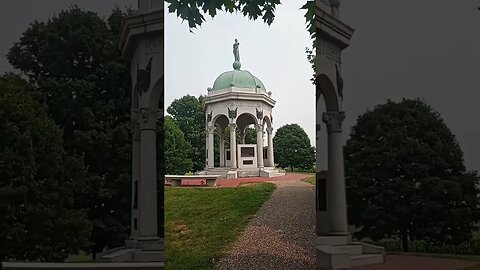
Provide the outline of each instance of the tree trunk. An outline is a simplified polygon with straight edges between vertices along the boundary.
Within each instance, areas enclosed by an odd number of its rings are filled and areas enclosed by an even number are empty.
[[[402,242],[403,248],[403,252],[408,252],[408,235],[407,233],[403,233],[402,236]]]
[[[291,164],[290,168],[291,166],[291,171],[293,174],[293,166]]]

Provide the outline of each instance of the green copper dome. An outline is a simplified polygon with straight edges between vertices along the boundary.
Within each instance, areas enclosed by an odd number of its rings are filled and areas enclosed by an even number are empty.
[[[235,69],[235,70],[225,72],[218,76],[213,85],[210,91],[219,90],[232,87],[245,88],[255,89],[255,93],[267,93],[265,87],[261,81],[256,77],[249,72],[244,70]]]
[[[234,70],[225,72],[218,76],[214,83],[213,87],[208,89],[209,92],[227,89],[230,89],[231,87],[244,88],[254,90],[251,92],[258,93],[263,93],[267,94],[265,87],[261,81],[256,77],[249,72],[244,70],[240,70],[241,67],[239,49],[239,44],[236,38],[233,47],[234,60],[233,66]]]

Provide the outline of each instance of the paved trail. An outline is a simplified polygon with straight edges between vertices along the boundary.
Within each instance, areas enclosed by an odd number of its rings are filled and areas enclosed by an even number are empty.
[[[259,270],[286,269],[293,270],[315,270],[315,250],[314,245],[315,233],[314,229],[315,219],[315,203],[314,186],[297,180],[273,181],[277,186],[269,200],[263,205],[259,211],[236,241],[228,254],[217,263],[215,270],[250,270],[254,269]]]

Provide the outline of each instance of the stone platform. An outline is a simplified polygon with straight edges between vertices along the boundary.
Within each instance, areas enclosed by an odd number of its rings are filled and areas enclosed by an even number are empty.
[[[257,168],[247,169],[243,168],[239,169],[225,168],[214,168],[208,169],[204,171],[198,172],[195,174],[202,175],[220,175],[221,178],[231,179],[234,178],[244,178],[257,177],[268,178],[282,176],[286,175],[285,171],[272,167],[265,167],[261,169]]]
[[[385,260],[385,252],[384,248],[371,245],[359,242],[352,242],[350,235],[330,235],[326,236],[317,236],[316,243],[316,261],[317,269],[349,269],[354,267],[377,264],[382,264]]]

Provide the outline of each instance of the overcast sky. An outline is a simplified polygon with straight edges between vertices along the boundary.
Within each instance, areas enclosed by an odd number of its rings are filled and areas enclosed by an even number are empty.
[[[346,139],[358,115],[388,99],[399,100],[403,97],[412,98],[421,97],[442,115],[449,127],[456,136],[464,152],[467,168],[480,170],[480,86],[480,14],[477,10],[480,1],[415,0],[363,0],[359,1],[342,1],[341,18],[356,29],[350,47],[343,52],[343,70],[346,119],[344,125]],[[308,82],[312,72],[306,60],[304,49],[310,42],[304,23],[303,12],[298,10],[304,1],[284,1],[284,5],[278,6],[274,23],[269,27],[261,21],[249,21],[240,15],[220,14],[213,20],[208,19],[201,28],[189,33],[187,24],[170,14],[166,15],[165,24],[166,104],[186,94],[197,95],[204,94],[220,73],[232,69],[232,45],[235,38],[239,38],[242,68],[251,72],[261,80],[277,102],[274,112],[274,129],[288,123],[299,123],[314,142],[314,87]],[[0,1],[0,73],[11,69],[4,56],[32,20],[44,20],[74,4],[86,9],[95,11],[107,17],[115,3],[121,6],[136,5],[137,0],[16,0]],[[324,145],[320,145],[319,153],[325,156]]]

